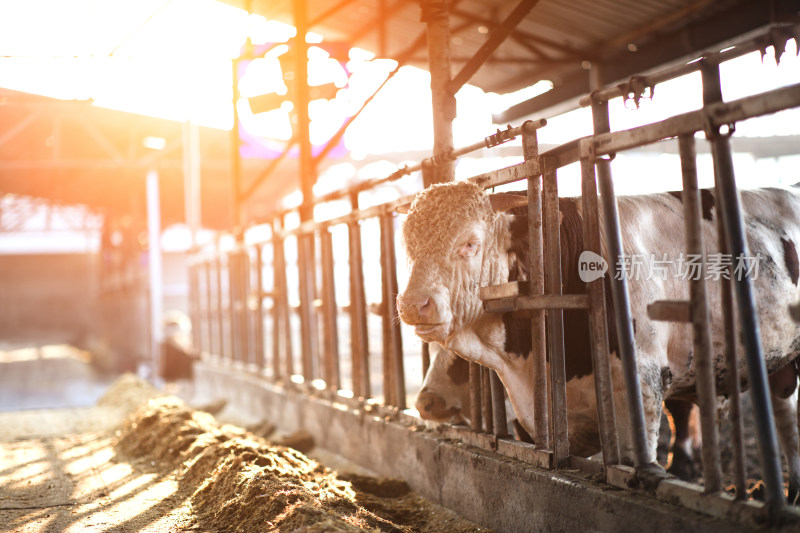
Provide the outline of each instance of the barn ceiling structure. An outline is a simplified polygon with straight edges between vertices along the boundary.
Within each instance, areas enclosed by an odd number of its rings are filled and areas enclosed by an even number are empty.
[[[491,92],[509,93],[547,79],[553,85],[550,91],[516,105],[494,117],[496,124],[515,122],[533,114],[543,116],[577,107],[577,98],[588,93],[593,83],[614,84],[637,74],[685,60],[705,50],[718,48],[771,25],[779,25],[774,42],[785,42],[789,31],[795,37],[800,19],[800,0],[514,0],[305,0],[224,0],[225,4],[318,33],[328,41],[365,49],[403,64],[431,70],[434,86],[434,124],[437,110],[447,106],[447,98],[467,83]],[[162,215],[166,224],[179,221],[183,216],[182,123],[99,109],[86,102],[66,102],[3,90],[0,101],[0,192],[35,196],[61,203],[81,203],[99,211],[130,209],[132,204],[144,207],[143,188],[145,170],[155,168],[163,175]],[[235,161],[229,132],[201,128],[202,225],[220,229],[264,215],[256,209],[247,209],[243,217],[231,212],[240,208],[232,200],[232,189],[242,205],[276,206],[275,199],[298,186],[297,174],[308,176],[305,192],[309,191],[325,155],[304,162],[278,156],[275,160]],[[155,152],[141,145],[147,136],[167,139],[165,149]],[[445,41],[430,42],[434,24],[446,27]],[[767,35],[762,47],[773,44]]]

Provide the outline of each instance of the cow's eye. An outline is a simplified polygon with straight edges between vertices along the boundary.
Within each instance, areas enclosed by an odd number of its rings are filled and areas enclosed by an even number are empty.
[[[478,251],[480,243],[477,241],[473,240],[468,242],[461,246],[458,252],[458,255],[464,257],[471,257],[475,255]]]

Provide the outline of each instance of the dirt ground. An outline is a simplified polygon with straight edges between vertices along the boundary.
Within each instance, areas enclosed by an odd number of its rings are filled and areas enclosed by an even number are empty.
[[[276,445],[240,427],[220,424],[211,414],[191,409],[174,396],[163,396],[130,374],[116,381],[94,407],[0,413],[0,531],[38,532],[45,531],[221,531],[329,532],[370,531],[403,532],[469,532],[488,531],[416,495],[403,481],[333,471],[295,449]]]

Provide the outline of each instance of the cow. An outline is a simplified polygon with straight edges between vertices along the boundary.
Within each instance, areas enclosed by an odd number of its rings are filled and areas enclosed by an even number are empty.
[[[531,397],[533,386],[530,321],[507,314],[485,312],[479,295],[480,287],[527,279],[528,225],[524,203],[507,194],[490,195],[468,181],[433,185],[417,195],[402,226],[402,238],[410,268],[407,286],[397,299],[398,316],[424,341],[434,342],[464,358],[495,369],[505,386],[521,425],[531,433],[534,425]],[[649,462],[655,461],[662,400],[696,400],[691,325],[683,323],[659,322],[649,319],[646,306],[655,300],[688,300],[688,284],[678,271],[684,248],[683,208],[679,195],[664,193],[617,199],[623,246],[628,257],[673,258],[661,265],[664,276],[628,276],[630,303],[645,419]],[[752,258],[759,271],[750,271],[756,294],[767,371],[780,377],[778,391],[772,395],[784,452],[789,463],[791,495],[800,493],[800,466],[796,423],[779,423],[796,417],[794,360],[800,348],[800,326],[789,317],[788,306],[798,301],[800,265],[795,243],[800,242],[800,196],[783,188],[741,192],[742,209]],[[600,451],[587,313],[579,310],[564,310],[568,418],[570,449],[574,455],[589,456]],[[585,246],[580,198],[561,198],[559,204],[563,293],[586,293],[586,285],[578,274],[578,259]],[[614,401],[622,462],[633,463],[633,447],[611,300],[608,274],[604,277]],[[708,283],[712,343],[718,394],[725,394],[720,283]],[[709,257],[718,253],[714,192],[703,190],[703,233]],[[739,365],[743,386],[748,386],[741,353]]]
[[[451,351],[440,348],[437,351],[434,344],[430,365],[416,398],[415,407],[422,420],[440,423],[470,424],[469,362]],[[683,480],[694,480],[699,472],[696,465],[695,457],[699,457],[697,451],[700,445],[699,418],[698,409],[693,403],[682,400],[672,399],[666,401],[664,407],[671,420],[672,439],[669,447],[668,472]],[[510,404],[506,398],[506,410],[508,417],[509,429],[520,441],[532,443],[532,438],[520,425]]]

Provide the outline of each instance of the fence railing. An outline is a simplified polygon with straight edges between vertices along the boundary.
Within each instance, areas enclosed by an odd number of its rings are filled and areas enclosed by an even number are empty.
[[[531,280],[481,289],[486,311],[522,313],[530,317],[537,374],[544,380],[534,389],[535,446],[508,437],[505,421],[497,417],[505,394],[495,374],[475,365],[470,370],[471,427],[443,430],[467,442],[549,468],[569,467],[604,473],[607,482],[621,487],[644,486],[643,477],[649,475],[647,443],[626,277],[612,278],[610,286],[632,429],[635,466],[621,466],[609,361],[604,279],[588,282],[586,294],[561,294],[558,170],[570,164],[580,163],[585,249],[601,255],[604,243],[610,258],[624,258],[612,172],[613,154],[673,137],[679,138],[687,253],[704,255],[694,144],[695,133],[703,131],[713,148],[720,245],[733,256],[747,252],[729,144],[732,123],[800,106],[800,84],[729,102],[720,101],[719,62],[765,46],[765,39],[775,37],[775,28],[726,52],[708,54],[699,60],[593,93],[581,102],[593,108],[594,134],[539,154],[536,130],[546,126],[544,119],[499,132],[483,141],[403,169],[387,177],[318,198],[316,204],[349,198],[351,213],[325,220],[288,225],[289,212],[278,213],[268,221],[265,238],[223,250],[220,246],[197,252],[190,267],[191,299],[195,343],[204,354],[257,373],[276,383],[357,404],[370,403],[388,415],[401,416],[428,366],[427,350],[405,337],[394,307],[398,286],[397,207],[412,200],[411,196],[360,210],[358,194],[459,155],[521,137],[524,162],[470,178],[485,189],[526,179],[529,205]],[[743,454],[735,341],[734,304],[744,345],[766,493],[765,507],[749,506],[738,514],[774,513],[785,505],[776,435],[750,280],[746,277],[722,285],[729,395],[737,462]],[[703,488],[664,480],[655,495],[713,515],[731,515],[732,498],[722,493],[708,303],[704,275],[691,282],[688,302],[651,302],[650,317],[655,320],[691,321],[703,435]],[[563,316],[564,309],[582,309],[588,313],[603,463],[569,455]],[[701,70],[704,90],[704,108],[626,131],[610,132],[607,100],[622,95],[637,98],[654,83],[682,75],[691,70]],[[738,496],[745,493],[744,477],[740,472],[735,481]],[[703,492],[717,494],[713,505],[699,497]],[[797,27],[781,28],[781,35],[797,34]]]

